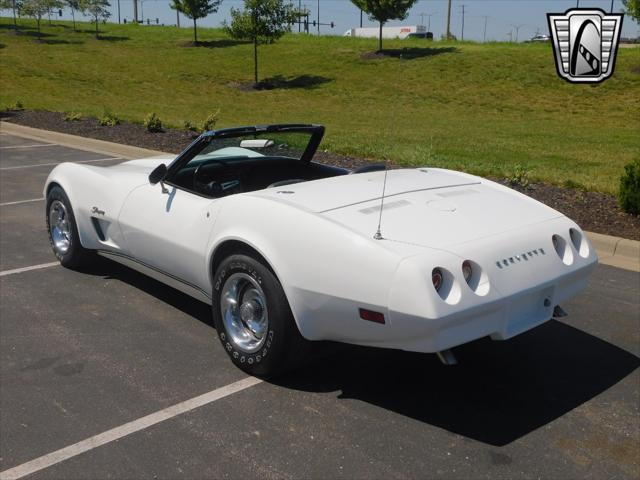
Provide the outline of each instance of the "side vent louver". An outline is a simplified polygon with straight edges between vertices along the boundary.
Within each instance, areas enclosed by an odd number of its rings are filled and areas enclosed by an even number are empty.
[[[94,217],[90,217],[94,228],[98,237],[101,241],[105,241],[106,238],[102,229],[102,228],[98,219]]]

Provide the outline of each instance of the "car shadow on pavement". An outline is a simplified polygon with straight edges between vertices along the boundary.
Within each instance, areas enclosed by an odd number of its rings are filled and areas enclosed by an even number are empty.
[[[116,279],[133,287],[157,298],[167,304],[200,321],[213,327],[213,322],[211,316],[211,308],[210,306],[147,276],[134,270],[102,257],[96,256],[95,262],[88,268],[78,269],[78,271],[90,275],[98,276],[108,279]]]
[[[507,341],[479,340],[454,349],[459,365],[443,366],[435,355],[414,353],[325,342],[314,344],[313,355],[302,363],[299,369],[269,381],[275,385],[290,389],[314,393],[339,392],[336,398],[358,400],[493,446],[504,446],[560,417],[605,391],[626,377],[640,366],[640,358],[612,344],[562,322],[552,320],[541,326]],[[147,293],[202,322],[213,327],[209,306],[135,271],[101,258],[87,273],[119,280]]]
[[[508,341],[500,342],[483,339],[454,349],[460,364],[448,367],[441,364],[435,355],[350,346],[345,346],[338,353],[279,379],[275,383],[284,387],[309,392],[341,392],[337,398],[359,400],[494,446],[504,446],[565,414],[616,384],[640,366],[638,357],[609,343],[566,324],[554,320]]]

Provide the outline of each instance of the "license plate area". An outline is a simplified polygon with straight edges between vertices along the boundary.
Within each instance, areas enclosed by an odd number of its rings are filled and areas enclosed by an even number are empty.
[[[554,306],[554,287],[549,287],[521,295],[511,300],[508,312],[505,338],[509,338],[532,328],[550,319],[552,315]]]

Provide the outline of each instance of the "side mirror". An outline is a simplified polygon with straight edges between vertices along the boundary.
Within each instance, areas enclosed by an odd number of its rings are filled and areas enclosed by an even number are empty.
[[[167,167],[164,163],[157,166],[149,175],[148,179],[150,184],[154,185],[165,180],[168,171]]]

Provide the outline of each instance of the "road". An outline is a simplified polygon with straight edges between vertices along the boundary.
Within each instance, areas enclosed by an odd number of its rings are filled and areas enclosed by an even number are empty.
[[[325,346],[309,365],[275,381],[238,384],[248,377],[230,364],[215,334],[208,306],[106,259],[84,273],[56,266],[48,243],[44,221],[43,182],[54,164],[66,160],[113,166],[119,159],[8,135],[0,135],[0,478],[30,474],[30,478],[357,478],[640,478],[640,274],[600,265],[585,292],[563,307],[570,315],[505,342],[481,340],[456,349],[460,365],[445,368],[435,356],[347,346]],[[163,417],[156,412],[207,393],[205,404]],[[89,439],[59,458],[48,454]],[[148,414],[158,422],[145,425]]]

